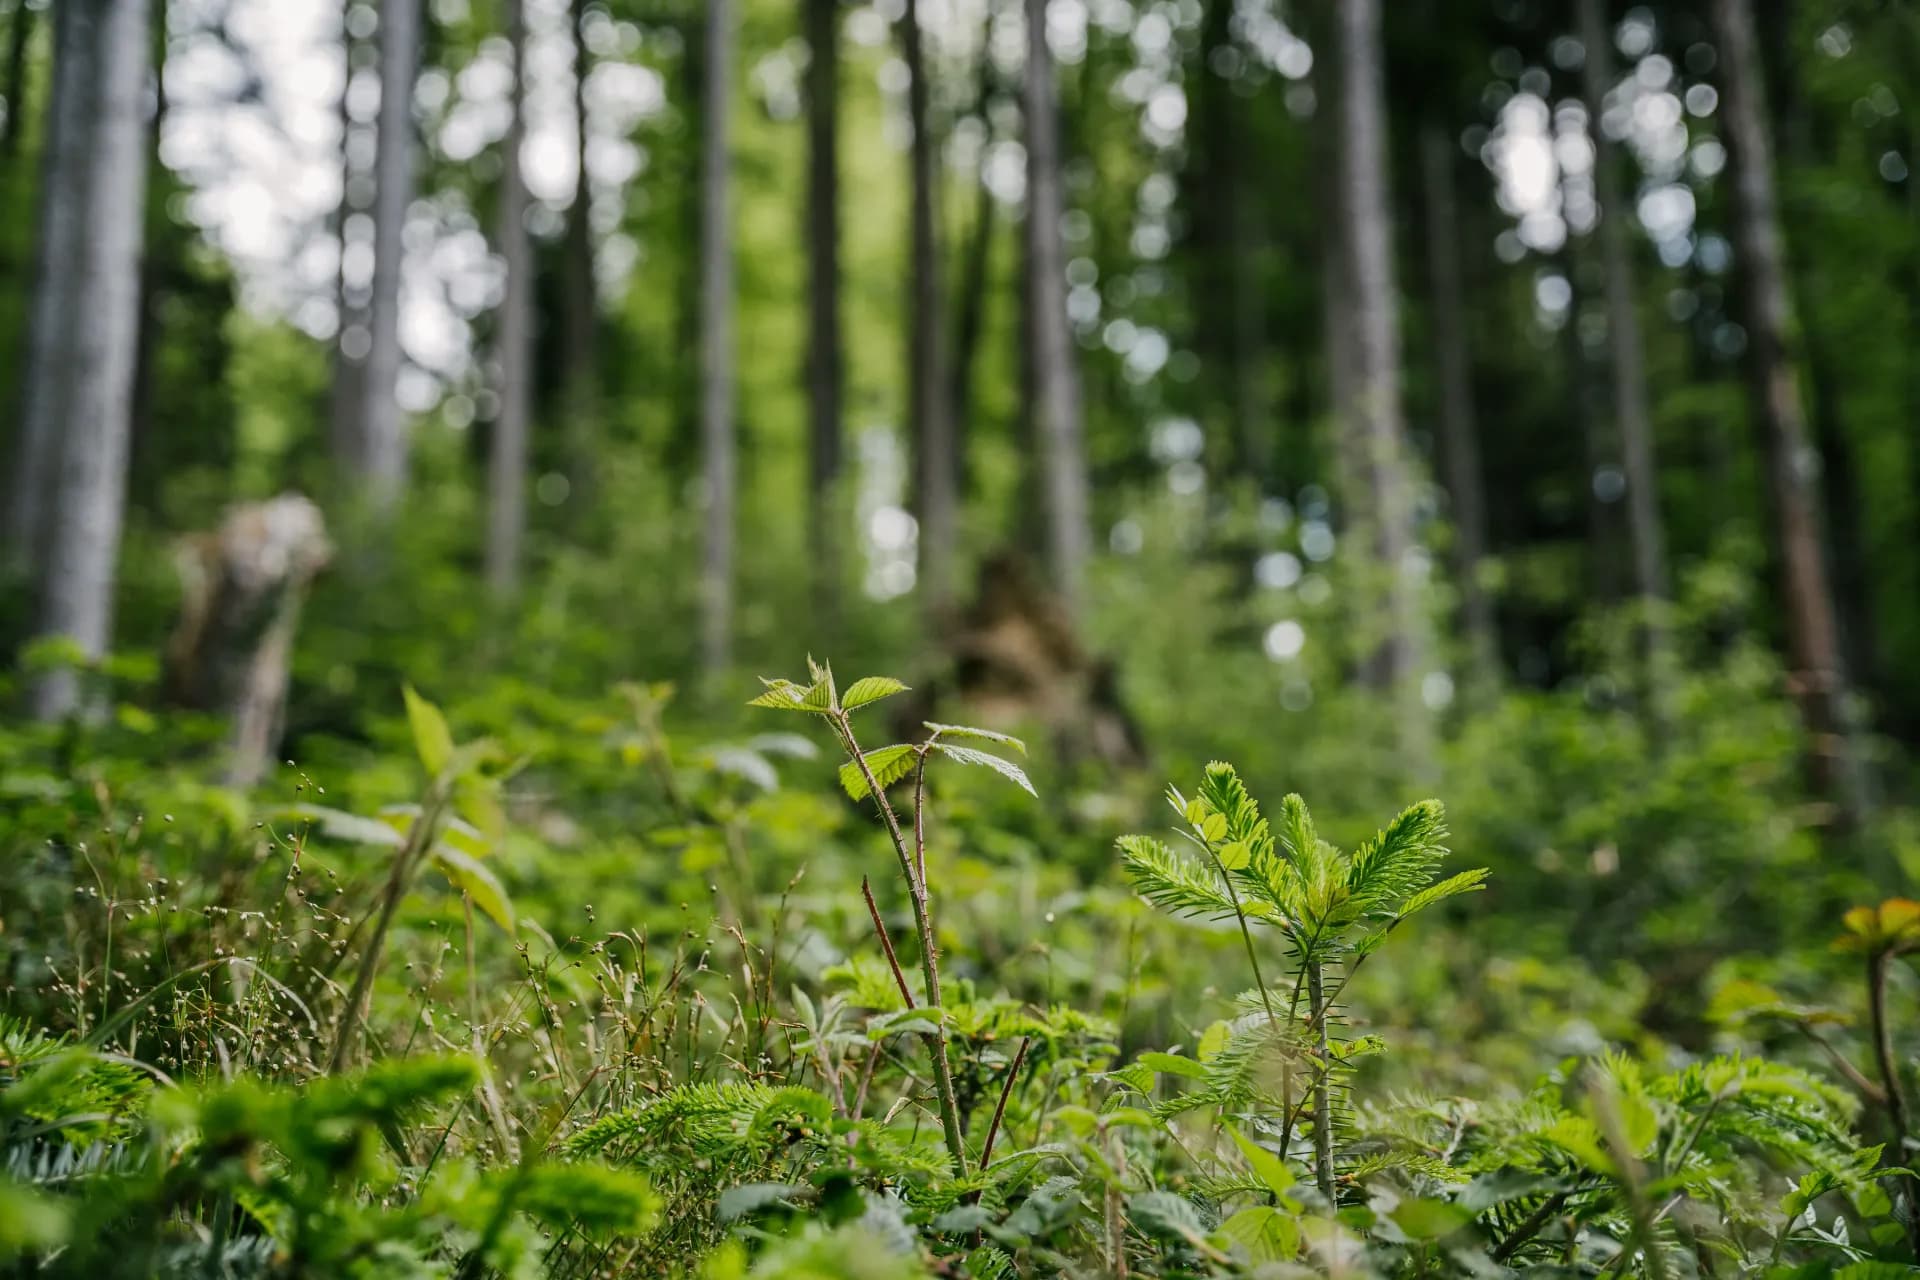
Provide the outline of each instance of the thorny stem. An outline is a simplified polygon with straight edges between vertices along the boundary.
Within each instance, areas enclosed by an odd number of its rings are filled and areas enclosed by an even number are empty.
[[[968,1169],[959,1109],[950,1067],[934,937],[930,919],[926,885],[916,873],[916,863],[894,811],[860,749],[845,710],[831,712],[831,720],[851,760],[856,764],[888,831],[908,888],[921,948],[921,962],[928,1007],[934,1011],[935,1030],[928,1035],[944,1135],[957,1175],[964,1177]],[[917,835],[923,832],[923,796],[917,792],[914,818]]]
[[[980,1166],[983,1171],[988,1167],[996,1137],[1001,1126],[1006,1106],[1031,1042],[1031,1035],[1022,1039],[1013,1061],[1008,1070],[984,1143]]]
[[[1900,1165],[1906,1164],[1909,1128],[1908,1108],[1886,1014],[1886,995],[1894,952],[1890,949],[1882,949],[1870,957],[1868,964],[1869,1010],[1876,1057],[1885,1092],[1884,1102],[1892,1131],[1891,1160]],[[1905,1226],[1910,1244],[1916,1255],[1920,1255],[1920,1180],[1910,1176]]]
[[[1322,1065],[1313,1082],[1315,1175],[1319,1190],[1330,1206],[1334,1206],[1331,1121],[1331,1065],[1330,1044],[1324,1015],[1325,1007],[1324,978],[1321,965],[1310,958],[1306,962],[1311,1016],[1317,1029],[1316,1044]]]
[[[875,931],[906,1007],[910,1009],[916,1008],[916,1003],[902,972],[892,940],[878,911],[867,877],[863,876],[861,888]]]

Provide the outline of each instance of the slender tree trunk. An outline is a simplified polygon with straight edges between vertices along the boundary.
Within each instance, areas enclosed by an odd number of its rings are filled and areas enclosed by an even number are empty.
[[[1604,15],[1604,0],[1578,0],[1582,44],[1586,51],[1582,78],[1595,153],[1594,176],[1604,274],[1612,403],[1626,484],[1626,515],[1636,594],[1651,611],[1645,636],[1650,661],[1657,672],[1666,641],[1657,609],[1669,596],[1663,519],[1659,510],[1657,469],[1635,279],[1628,201],[1621,190],[1618,150],[1600,125],[1605,96],[1615,81],[1610,24]]]
[[[370,318],[365,305],[367,289],[350,286],[346,267],[348,246],[347,225],[355,211],[355,167],[351,158],[355,124],[350,107],[356,42],[346,23],[347,14],[343,6],[340,51],[344,76],[339,104],[341,194],[330,224],[338,247],[335,288],[336,325],[332,348],[333,361],[328,410],[329,442],[340,480],[357,478],[363,428],[361,417],[365,402],[366,359],[370,342]]]
[[[166,470],[155,411],[157,359],[160,338],[158,316],[166,285],[161,247],[169,225],[164,209],[150,192],[143,218],[143,242],[147,250],[142,254],[136,327],[136,354],[131,394],[129,502],[136,508],[157,506]],[[152,14],[154,103],[146,125],[149,174],[160,172],[159,148],[169,106],[166,77],[168,0],[152,0]]]
[[[90,40],[97,51],[92,78],[75,86],[90,124],[87,147],[69,160],[90,170],[77,211],[78,232],[56,274],[74,292],[65,339],[50,352],[69,388],[59,399],[61,440],[43,570],[38,635],[68,637],[90,659],[104,655],[111,642],[114,595],[124,510],[148,146],[144,115],[151,50],[148,0],[64,0],[80,27],[73,35]],[[61,719],[79,708],[81,693],[76,673],[68,668],[48,676],[34,689],[33,712],[41,719]]]
[[[1351,341],[1354,387],[1343,418],[1363,468],[1359,497],[1379,584],[1378,611],[1387,631],[1371,671],[1377,685],[1394,691],[1401,699],[1404,743],[1409,755],[1424,754],[1423,714],[1416,685],[1426,660],[1418,584],[1408,575],[1408,563],[1414,544],[1412,484],[1401,398],[1402,364],[1392,250],[1392,225],[1388,183],[1387,125],[1379,0],[1339,0],[1336,16],[1336,45],[1341,77],[1339,182],[1347,281],[1351,288]]]
[[[1234,0],[1206,0],[1201,22],[1194,100],[1195,127],[1191,135],[1194,198],[1189,205],[1193,228],[1190,243],[1196,281],[1196,336],[1225,411],[1227,431],[1216,452],[1233,474],[1265,480],[1270,466],[1271,444],[1258,400],[1259,293],[1250,273],[1251,240],[1243,169],[1250,161],[1241,124],[1245,105],[1236,103],[1230,78],[1216,56],[1234,51],[1231,21]]]
[[[957,486],[953,470],[951,403],[945,365],[944,304],[936,220],[936,144],[930,119],[928,74],[917,0],[906,0],[901,29],[904,59],[909,73],[909,115],[913,136],[910,148],[912,313],[910,321],[910,409],[914,446],[921,593],[930,622],[937,626],[952,607],[957,549]]]
[[[951,370],[951,416],[953,444],[953,468],[959,493],[966,494],[970,483],[967,443],[973,409],[974,374],[985,320],[989,273],[996,222],[996,199],[984,179],[984,167],[976,166],[973,176],[975,209],[960,266]],[[974,113],[981,125],[983,153],[992,143],[993,131],[990,108],[994,73],[992,59],[983,38]],[[990,36],[994,5],[986,5],[985,25]]]
[[[1838,631],[1807,434],[1789,347],[1792,321],[1774,181],[1772,147],[1763,106],[1763,91],[1750,0],[1714,0],[1712,11],[1719,36],[1724,100],[1722,112],[1733,155],[1735,240],[1742,271],[1741,301],[1748,342],[1749,392],[1772,500],[1794,690],[1811,742],[1813,784],[1834,804],[1841,825],[1852,828],[1865,816],[1865,782],[1849,722],[1847,683],[1840,658]]]
[[[707,0],[703,60],[703,111],[701,142],[701,433],[706,496],[704,527],[702,619],[702,663],[709,672],[725,668],[731,657],[736,476],[732,245],[728,183],[730,98],[734,32],[731,0]]]
[[[14,0],[9,23],[4,75],[5,118],[0,127],[0,156],[10,160],[18,154],[20,140],[28,107],[26,88],[27,55],[33,23],[33,13],[26,0]]]
[[[529,198],[524,179],[522,153],[525,135],[526,55],[527,36],[524,0],[507,0],[507,29],[513,52],[512,116],[502,144],[502,165],[496,233],[505,266],[504,292],[496,319],[495,354],[499,372],[499,408],[493,424],[489,454],[489,502],[485,574],[489,587],[498,598],[512,598],[519,586],[526,517],[526,490],[531,410],[534,280],[534,256],[527,225]]]
[[[570,500],[574,511],[586,511],[591,504],[595,454],[600,426],[598,384],[598,322],[591,180],[587,160],[591,131],[586,89],[592,63],[585,33],[587,0],[571,0],[571,29],[574,47],[574,109],[576,132],[576,174],[572,201],[567,211],[564,246],[564,301],[561,314],[563,349],[563,402],[567,410],[566,445]]]
[[[406,216],[414,193],[415,149],[412,100],[420,53],[421,0],[381,0],[379,39],[381,85],[374,181],[374,258],[363,393],[358,419],[359,432],[348,468],[365,487],[374,511],[390,512],[404,491],[408,446],[405,422],[395,395],[403,356],[398,333]]]
[[[839,0],[803,0],[805,32],[810,54],[806,82],[808,101],[808,159],[807,236],[809,248],[809,336],[807,359],[809,422],[809,548],[814,605],[818,624],[830,634],[838,624],[840,565],[837,531],[837,485],[842,463],[842,408],[844,361],[840,307],[839,125],[840,113]]]
[[[1474,683],[1484,691],[1498,681],[1498,643],[1492,604],[1481,578],[1488,545],[1487,516],[1467,331],[1467,311],[1459,257],[1464,240],[1459,227],[1454,149],[1446,127],[1430,119],[1421,129],[1429,282],[1435,363],[1438,377],[1441,454],[1454,523],[1456,573],[1461,589],[1461,616]]]
[[[1059,126],[1053,63],[1046,37],[1046,0],[1024,0],[1029,38],[1024,102],[1027,151],[1027,329],[1035,395],[1030,409],[1042,478],[1040,489],[1046,517],[1047,558],[1053,581],[1071,614],[1078,615],[1083,605],[1085,572],[1092,546],[1089,488],[1084,445],[1080,386],[1066,304],[1066,279],[1061,225],[1064,209]]]
[[[93,3],[67,3],[54,9],[54,72],[47,126],[41,154],[34,288],[29,310],[27,346],[7,515],[8,560],[18,572],[38,573],[46,537],[51,490],[60,462],[62,427],[71,417],[64,398],[73,384],[68,369],[76,310],[83,302],[75,287],[73,268],[81,249],[90,180],[99,71],[99,11]]]

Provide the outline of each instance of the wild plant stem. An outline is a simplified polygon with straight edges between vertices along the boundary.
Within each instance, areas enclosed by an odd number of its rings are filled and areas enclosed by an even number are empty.
[[[877,908],[867,877],[863,876],[861,888],[869,914],[887,961],[907,1009],[915,1009],[916,1003],[902,972],[893,943]]]
[[[984,1171],[989,1165],[994,1144],[1003,1119],[1006,1106],[1031,1042],[1031,1036],[1022,1038],[1014,1059],[1007,1072],[983,1146],[980,1168]]]
[[[1314,1143],[1316,1180],[1322,1195],[1331,1207],[1334,1203],[1331,1121],[1331,1065],[1330,1044],[1325,1017],[1324,977],[1321,964],[1310,958],[1306,961],[1311,1017],[1317,1029],[1316,1046],[1322,1063],[1314,1081]]]
[[[1903,1166],[1907,1165],[1909,1125],[1907,1102],[1886,1014],[1886,997],[1893,955],[1890,949],[1882,949],[1868,960],[1869,1011],[1876,1057],[1885,1093],[1885,1105],[1892,1133],[1891,1162]],[[1920,1179],[1908,1176],[1909,1191],[1905,1225],[1910,1247],[1920,1257]]]
[[[894,810],[861,751],[846,712],[836,710],[831,719],[851,760],[855,763],[886,826],[907,885],[921,947],[921,962],[928,1007],[934,1011],[935,1030],[928,1036],[944,1135],[958,1177],[967,1175],[967,1161],[959,1110],[950,1068],[934,934],[931,926],[926,885],[916,873],[916,862]],[[923,791],[916,787],[915,833],[924,833]]]

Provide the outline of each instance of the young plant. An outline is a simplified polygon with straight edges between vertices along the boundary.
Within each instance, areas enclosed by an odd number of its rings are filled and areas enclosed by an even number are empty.
[[[1136,835],[1121,838],[1126,869],[1137,890],[1154,904],[1175,914],[1236,921],[1270,1031],[1284,1042],[1303,1032],[1311,1079],[1297,1108],[1292,1101],[1291,1065],[1284,1076],[1281,1151],[1285,1156],[1301,1111],[1311,1103],[1314,1177],[1324,1199],[1333,1204],[1333,1075],[1340,1063],[1328,1031],[1335,1003],[1359,967],[1403,921],[1442,900],[1483,887],[1486,869],[1470,870],[1436,882],[1437,869],[1448,853],[1443,809],[1437,801],[1423,801],[1407,809],[1375,837],[1348,855],[1318,837],[1305,802],[1291,793],[1283,799],[1277,829],[1270,827],[1231,764],[1209,763],[1198,792],[1191,800],[1171,787],[1167,798],[1188,828],[1183,834],[1198,856],[1180,853],[1154,838]],[[1289,948],[1293,980],[1283,1021],[1264,977],[1253,927],[1280,932]],[[1304,1028],[1296,1027],[1302,998],[1308,1010]]]
[[[929,735],[918,743],[894,744],[866,752],[859,744],[852,723],[853,713],[908,688],[890,677],[866,676],[839,692],[829,667],[809,661],[809,685],[782,679],[762,680],[767,689],[748,705],[816,716],[826,721],[848,760],[839,770],[841,784],[853,801],[871,800],[878,811],[891,842],[910,901],[918,938],[928,1015],[935,1029],[927,1035],[946,1145],[957,1174],[965,1176],[968,1165],[961,1115],[950,1066],[926,862],[926,767],[936,753],[959,763],[989,768],[1033,795],[1033,788],[1024,771],[1008,759],[954,740],[984,741],[1024,752],[1024,744],[1009,735],[967,726],[925,723]],[[910,777],[912,781],[910,841],[886,789]],[[890,941],[876,911],[873,916],[879,939],[904,993],[908,992]]]

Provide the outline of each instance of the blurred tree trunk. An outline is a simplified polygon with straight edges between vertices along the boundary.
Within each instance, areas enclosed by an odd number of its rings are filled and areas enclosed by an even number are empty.
[[[908,70],[911,188],[910,247],[912,300],[910,324],[910,412],[914,450],[920,592],[930,621],[937,625],[953,604],[958,517],[949,387],[945,367],[944,304],[936,216],[936,143],[930,118],[930,85],[917,0],[906,0],[901,27],[904,57]]]
[[[80,247],[91,172],[86,159],[92,154],[99,61],[97,8],[94,4],[70,3],[55,8],[52,89],[40,160],[34,283],[28,314],[28,337],[7,513],[8,560],[13,569],[34,575],[39,570],[47,532],[50,492],[59,464],[63,425],[71,417],[64,399],[72,384],[68,374],[75,311],[81,302],[72,272]]]
[[[702,598],[701,661],[708,672],[723,669],[731,659],[736,478],[732,248],[728,175],[733,46],[733,0],[706,0],[706,20],[703,40],[700,199],[701,434],[705,488]]]
[[[1046,37],[1046,0],[1025,0],[1028,36],[1024,102],[1027,158],[1026,269],[1027,337],[1032,380],[1032,400],[1028,411],[1037,449],[1048,564],[1055,588],[1060,591],[1071,615],[1078,619],[1083,603],[1085,569],[1091,553],[1090,505],[1078,374],[1067,309],[1062,223],[1064,208],[1058,113],[1052,60]]]
[[[155,411],[160,306],[167,284],[163,255],[171,225],[163,201],[150,187],[143,216],[143,244],[137,313],[135,368],[130,399],[129,502],[135,509],[157,509],[165,470]],[[149,174],[164,174],[159,157],[159,148],[169,106],[166,76],[168,36],[168,0],[150,0],[154,99],[146,127]]]
[[[512,48],[513,71],[510,122],[501,146],[502,161],[496,235],[505,266],[505,282],[494,333],[499,383],[499,407],[492,426],[489,453],[489,499],[485,570],[488,587],[499,598],[510,598],[519,587],[526,517],[526,492],[531,406],[534,259],[527,223],[529,200],[521,160],[525,133],[526,65],[527,37],[524,0],[506,0],[507,29]]]
[[[26,0],[14,0],[9,21],[3,86],[0,90],[4,95],[5,107],[4,123],[0,125],[0,155],[10,160],[17,155],[28,106],[26,90],[27,82],[27,57],[34,15]]]
[[[390,513],[404,489],[408,448],[405,422],[395,394],[402,361],[399,330],[405,222],[413,196],[415,167],[412,98],[420,54],[421,0],[380,0],[379,35],[380,94],[374,179],[374,259],[367,325],[367,352],[359,399],[342,442],[347,448],[341,459],[347,475],[366,488],[366,497],[375,512]]]
[[[572,0],[570,11],[574,58],[574,110],[576,133],[576,171],[573,195],[566,216],[563,260],[562,344],[563,348],[562,401],[567,416],[564,437],[571,508],[578,513],[590,509],[600,420],[598,373],[598,320],[591,181],[587,163],[591,126],[586,89],[592,62],[586,38],[586,0]]]
[[[991,108],[995,77],[989,46],[996,4],[985,4],[973,115],[981,123],[981,153],[973,173],[975,210],[961,261],[951,368],[951,415],[955,479],[958,491],[965,495],[970,485],[967,442],[972,423],[975,367],[985,322],[991,255],[996,225],[996,200],[984,177],[984,162],[994,136]]]
[[[1438,413],[1442,458],[1454,524],[1456,573],[1461,593],[1461,616],[1473,682],[1482,692],[1495,686],[1499,673],[1498,643],[1492,604],[1482,582],[1482,566],[1489,543],[1478,425],[1467,336],[1468,317],[1459,256],[1465,243],[1459,227],[1454,145],[1445,126],[1430,118],[1422,126],[1420,140],[1422,162],[1432,331],[1439,394]]]
[[[350,104],[358,43],[348,26],[348,11],[343,7],[340,52],[344,76],[339,104],[341,194],[330,224],[338,249],[335,286],[336,324],[332,348],[332,373],[329,391],[329,443],[341,479],[350,479],[355,473],[350,461],[357,457],[361,434],[360,419],[365,397],[366,360],[371,322],[365,305],[367,290],[350,285],[347,272],[348,223],[358,208],[352,148],[355,126]]]
[[[1629,211],[1631,204],[1621,189],[1618,150],[1601,125],[1605,97],[1615,80],[1610,26],[1604,14],[1604,0],[1578,0],[1581,39],[1585,52],[1583,83],[1591,136],[1595,149],[1594,176],[1604,276],[1612,405],[1625,480],[1626,514],[1636,593],[1649,611],[1644,638],[1651,669],[1658,672],[1666,645],[1659,606],[1669,598],[1664,526],[1659,507],[1658,479],[1634,269]]]
[[[69,86],[86,126],[83,145],[53,162],[82,168],[73,209],[76,235],[61,242],[69,256],[53,264],[50,282],[74,296],[57,313],[66,326],[40,354],[54,362],[48,381],[65,386],[54,397],[58,466],[53,474],[37,634],[71,639],[88,658],[102,657],[110,646],[119,548],[124,512],[143,229],[148,140],[143,111],[152,54],[148,0],[64,0],[60,7],[68,39],[86,41],[96,53],[82,70],[90,74]],[[78,673],[65,668],[47,677],[33,689],[33,712],[41,719],[61,719],[80,707]]]
[[[1195,275],[1196,335],[1216,398],[1224,404],[1227,431],[1214,450],[1233,475],[1268,479],[1272,447],[1259,401],[1260,294],[1252,272],[1247,193],[1240,172],[1250,162],[1242,122],[1249,105],[1236,101],[1232,88],[1233,60],[1237,52],[1231,29],[1233,0],[1204,0],[1194,84],[1195,128],[1190,132],[1192,181],[1190,257]]]
[[[1360,527],[1372,542],[1378,606],[1368,609],[1385,628],[1384,638],[1367,671],[1372,682],[1402,700],[1402,741],[1410,758],[1424,757],[1424,714],[1417,685],[1426,660],[1419,587],[1407,571],[1414,542],[1412,484],[1401,398],[1402,364],[1392,250],[1392,216],[1388,185],[1388,146],[1379,0],[1340,0],[1336,7],[1336,50],[1341,80],[1338,181],[1345,262],[1344,281],[1351,289],[1350,335],[1353,387],[1343,415],[1354,458],[1362,467],[1349,495],[1361,509]]]
[[[809,557],[817,625],[830,634],[837,627],[841,573],[836,500],[843,448],[842,407],[844,364],[840,302],[839,124],[840,120],[839,0],[802,0],[809,59],[806,82],[809,138],[807,220],[809,275],[809,335],[807,357],[809,409]]]
[[[1807,433],[1790,351],[1792,321],[1774,181],[1773,157],[1750,0],[1713,0],[1712,13],[1719,36],[1724,124],[1732,151],[1735,240],[1741,272],[1741,304],[1746,332],[1749,393],[1772,502],[1794,692],[1811,741],[1813,784],[1836,808],[1841,826],[1855,827],[1866,812],[1864,777],[1850,723],[1847,682],[1840,657],[1838,631]]]

